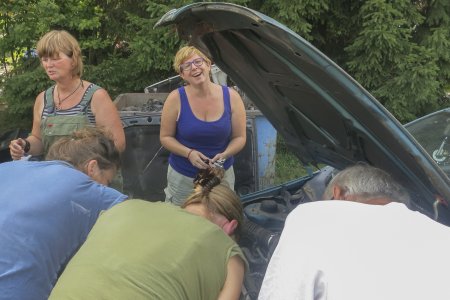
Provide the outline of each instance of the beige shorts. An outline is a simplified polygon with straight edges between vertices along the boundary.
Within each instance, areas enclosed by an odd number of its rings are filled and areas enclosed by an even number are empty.
[[[164,202],[169,202],[179,206],[183,205],[181,204],[194,192],[193,178],[185,176],[175,171],[169,164],[167,174],[167,186],[164,190],[166,197]],[[235,177],[233,166],[231,166],[225,173],[224,178],[221,182],[227,185],[234,191]]]

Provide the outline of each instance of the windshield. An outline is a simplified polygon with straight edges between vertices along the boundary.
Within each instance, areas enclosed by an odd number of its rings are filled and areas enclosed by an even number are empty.
[[[405,125],[405,127],[422,146],[439,166],[443,169],[446,174],[450,177],[450,110],[441,110],[443,111],[436,112],[416,120],[410,123]]]

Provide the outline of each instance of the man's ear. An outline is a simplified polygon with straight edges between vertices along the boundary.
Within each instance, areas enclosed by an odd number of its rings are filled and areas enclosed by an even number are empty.
[[[343,189],[337,185],[334,185],[333,188],[333,199],[336,200],[345,200],[345,193]]]
[[[93,177],[98,171],[98,164],[97,160],[91,160],[87,163],[86,168],[86,173],[89,177],[93,178]]]
[[[232,220],[228,222],[222,227],[222,228],[225,233],[230,236],[233,234],[238,225],[238,224],[237,220]]]

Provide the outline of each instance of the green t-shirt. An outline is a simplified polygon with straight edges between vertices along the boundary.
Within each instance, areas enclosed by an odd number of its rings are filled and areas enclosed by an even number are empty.
[[[239,246],[217,226],[204,218],[193,215],[174,205],[163,203],[154,203],[141,200],[128,200],[103,213],[98,220],[85,243],[69,263],[52,292],[49,299],[192,299],[216,299],[222,288],[226,277],[228,259],[235,255],[240,255],[245,260]]]

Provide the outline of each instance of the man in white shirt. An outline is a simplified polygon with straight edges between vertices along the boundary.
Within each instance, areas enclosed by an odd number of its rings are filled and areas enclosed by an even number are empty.
[[[438,223],[422,214],[411,210],[405,205],[409,200],[407,193],[390,175],[379,169],[366,165],[355,165],[340,172],[332,179],[324,194],[325,199],[348,200],[344,201],[325,200],[300,205],[289,214],[279,242],[269,264],[258,299],[295,299],[310,300],[322,299],[335,300],[378,299],[387,300],[409,299],[450,299],[450,290],[448,286],[450,262],[446,255],[450,252],[450,228]]]

